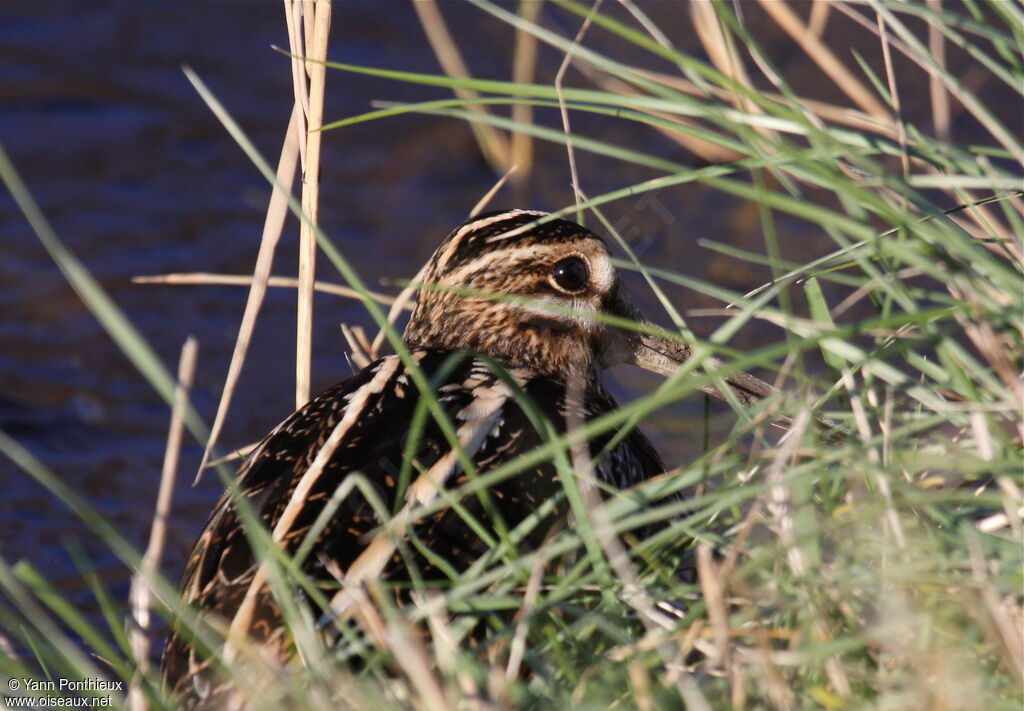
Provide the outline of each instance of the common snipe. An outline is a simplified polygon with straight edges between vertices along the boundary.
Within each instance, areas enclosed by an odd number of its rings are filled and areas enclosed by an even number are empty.
[[[386,356],[318,396],[268,434],[237,473],[238,488],[280,545],[293,554],[346,477],[358,471],[370,481],[388,511],[398,511],[397,520],[413,521],[414,509],[436,502],[440,487],[451,492],[467,482],[461,456],[482,474],[543,444],[534,415],[542,411],[556,433],[564,433],[574,421],[593,418],[617,407],[598,377],[600,369],[626,361],[662,373],[689,356],[687,347],[611,326],[593,314],[640,320],[627,298],[603,240],[571,221],[556,219],[537,224],[546,214],[512,209],[475,217],[453,231],[432,256],[403,341],[430,383],[452,426],[447,436],[434,416],[427,416],[412,454],[414,474],[406,487],[398,475],[409,450],[409,430],[422,397],[399,355]],[[233,500],[224,494],[195,545],[183,577],[183,596],[206,617],[285,657],[289,646],[280,611],[266,586]],[[421,579],[430,581],[464,569],[488,549],[466,523],[468,515],[490,528],[500,524],[508,531],[562,488],[552,463],[544,461],[488,488],[486,497],[471,492],[461,498],[462,513],[448,507],[412,524],[410,532],[432,555],[410,546]],[[308,577],[336,590],[339,574],[346,589],[374,579],[401,580],[411,564],[399,553],[395,534],[379,530],[381,522],[365,498],[354,493],[331,516],[303,565]],[[207,663],[176,630],[167,642],[163,662],[164,681],[187,708],[221,707],[226,690]],[[594,465],[596,475],[608,485],[622,489],[665,471],[663,462],[646,437],[634,429]],[[727,379],[737,396],[746,403],[771,391],[766,384],[743,374]],[[614,436],[610,431],[589,441],[595,456]],[[523,547],[537,546],[547,527],[539,525]],[[581,383],[582,398],[570,397],[569,380]],[[331,611],[315,610],[317,614],[343,613],[337,594]],[[464,453],[447,444],[453,431]]]

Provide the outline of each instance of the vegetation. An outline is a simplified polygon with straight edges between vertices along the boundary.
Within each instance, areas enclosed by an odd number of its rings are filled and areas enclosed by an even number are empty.
[[[390,105],[325,126],[327,130],[413,111],[470,121],[492,166],[529,171],[508,132],[654,170],[659,176],[600,195],[583,195],[560,211],[620,240],[626,256],[619,266],[641,272],[653,289],[672,281],[729,305],[712,336],[699,341],[669,299],[661,300],[681,340],[694,345],[693,368],[712,355],[724,361],[716,376],[755,368],[770,374],[784,394],[749,411],[737,408],[733,431],[659,479],[577,510],[576,522],[533,553],[502,545],[445,589],[419,590],[416,604],[398,610],[383,593],[361,601],[359,626],[344,626],[342,642],[327,649],[305,609],[286,609],[302,662],[268,679],[264,661],[243,654],[224,669],[252,694],[253,707],[355,708],[1019,709],[1023,700],[1024,514],[1022,442],[1024,151],[1019,130],[1023,71],[1024,12],[1018,2],[910,3],[888,1],[760,5],[799,51],[821,67],[856,108],[799,97],[743,17],[753,6],[709,1],[688,8],[706,57],[681,52],[633,2],[590,5],[554,0],[544,9],[582,31],[575,37],[554,32],[526,2],[517,13],[485,0],[473,0],[475,8],[511,24],[518,33],[516,82],[469,78],[456,69],[439,76],[330,63],[332,69],[458,91],[415,105]],[[0,559],[1,621],[6,635],[34,658],[0,653],[0,673],[12,679],[120,679],[142,696],[116,696],[115,704],[168,708],[125,606],[87,575],[108,625],[97,627],[27,564]],[[720,243],[711,247],[771,266],[775,279],[746,295],[640,262],[605,214],[625,199],[693,181],[753,203],[760,213],[766,248],[756,256]],[[202,441],[208,433],[151,350],[47,225],[2,152],[0,175],[69,280],[111,334]],[[218,633],[199,624],[155,566],[17,442],[0,432],[0,450],[67,504],[155,593],[155,613],[180,621],[214,649]],[[570,118],[584,112],[659,132],[704,162],[700,168],[632,145],[615,145],[572,131]],[[692,396],[704,382],[682,373],[586,430],[635,425],[659,406]],[[779,215],[813,224],[835,245],[831,254],[803,264],[781,258],[776,238]],[[537,41],[564,54],[589,80],[588,86],[531,83],[528,55]],[[832,50],[821,40],[824,23],[840,20],[877,37],[882,66]],[[330,240],[309,224],[319,244],[394,347],[402,347],[386,315]],[[947,67],[947,57],[966,56],[1018,110],[1008,119]],[[570,502],[591,464],[573,456],[573,438],[553,437],[541,453],[560,466]],[[303,579],[262,532],[252,540],[265,553],[271,581],[283,604]],[[741,354],[729,344],[738,330],[755,319],[769,321],[785,335],[777,342]],[[587,44],[599,32],[611,47],[628,46],[674,73],[641,70]],[[929,112],[911,120],[900,107],[906,81],[931,83]],[[270,181],[276,176],[196,76],[197,87]],[[561,129],[534,122],[524,106],[558,111]],[[482,644],[465,635],[482,618],[492,635]],[[447,35],[436,12],[423,17],[432,38]],[[838,423],[845,435],[824,434],[814,423],[821,416]],[[903,76],[892,69],[897,53],[917,67]],[[961,123],[986,140],[955,142]],[[458,47],[439,43],[447,68]],[[514,476],[525,460],[486,477]]]

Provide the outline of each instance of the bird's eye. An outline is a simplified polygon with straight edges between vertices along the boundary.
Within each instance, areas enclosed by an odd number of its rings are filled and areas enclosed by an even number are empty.
[[[564,291],[572,293],[579,292],[587,286],[589,275],[589,271],[586,261],[579,257],[573,256],[561,260],[552,267],[551,276],[557,287]]]

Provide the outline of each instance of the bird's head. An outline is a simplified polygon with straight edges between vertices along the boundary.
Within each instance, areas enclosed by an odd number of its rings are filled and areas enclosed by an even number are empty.
[[[564,377],[571,371],[598,369],[628,361],[662,373],[686,358],[689,350],[670,341],[641,336],[610,324],[602,316],[638,321],[642,319],[630,302],[604,241],[586,228],[562,218],[536,224],[547,213],[524,210],[509,210],[479,215],[457,227],[438,248],[425,270],[417,303],[404,336],[408,345],[478,352],[489,355],[511,367],[521,367],[545,374]]]

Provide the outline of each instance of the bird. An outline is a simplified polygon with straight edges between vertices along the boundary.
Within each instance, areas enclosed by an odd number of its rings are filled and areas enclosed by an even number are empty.
[[[327,591],[331,609],[315,609],[316,616],[344,615],[352,599],[343,593],[376,580],[409,580],[412,569],[422,581],[450,579],[485,554],[490,546],[466,520],[475,520],[488,531],[513,529],[563,489],[550,458],[539,461],[477,493],[461,494],[458,507],[443,505],[444,493],[465,491],[468,482],[541,447],[548,437],[615,410],[618,405],[600,380],[603,369],[624,362],[667,375],[690,356],[690,348],[673,339],[623,327],[627,323],[647,323],[631,302],[604,239],[579,224],[535,210],[511,209],[476,215],[452,230],[429,259],[402,341],[405,351],[375,360],[353,376],[325,390],[267,434],[236,473],[237,495],[226,491],[213,510],[188,559],[181,585],[182,599],[231,639],[243,638],[284,659],[293,647],[238,507],[242,499],[271,533],[273,542],[294,556],[320,518],[327,517],[301,567],[306,576]],[[221,708],[231,689],[180,626],[170,632],[161,664],[164,684],[183,709]],[[649,440],[636,428],[625,433],[602,455],[617,433],[614,428],[588,440],[595,476],[605,486],[619,491],[666,472],[665,464]],[[769,385],[742,373],[725,378],[734,395],[747,404],[773,392]],[[566,508],[558,506],[519,543],[525,549],[538,546]],[[328,502],[357,473],[376,496],[360,495],[354,488],[332,512]],[[387,527],[370,497],[395,514]],[[296,596],[312,606],[309,596],[297,589]],[[422,393],[430,387],[434,403]],[[417,546],[401,545],[414,537]]]

